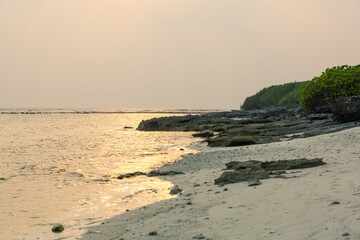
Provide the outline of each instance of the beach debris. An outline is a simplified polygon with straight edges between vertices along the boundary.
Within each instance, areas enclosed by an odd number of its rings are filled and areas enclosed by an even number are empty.
[[[170,191],[171,196],[172,195],[175,195],[181,193],[183,191],[180,187],[179,189],[179,186],[175,185]]]
[[[351,235],[347,232],[345,233],[343,233],[342,236],[349,236]]]
[[[3,178],[0,178],[0,181],[5,181],[7,179]]]
[[[262,184],[259,180],[266,179],[272,177],[281,177],[287,172],[284,170],[308,168],[319,166],[326,164],[322,158],[318,158],[310,159],[303,158],[299,159],[288,160],[270,161],[265,161],[265,162],[254,160],[250,160],[242,162],[236,161],[229,162],[224,165],[228,168],[225,170],[235,170],[223,172],[219,178],[215,179],[215,184],[223,186],[225,184],[241,182],[249,182],[248,186],[254,186]]]
[[[158,235],[157,231],[152,231],[147,234],[150,236],[154,236]]]
[[[65,228],[64,227],[62,224],[57,224],[52,227],[52,232],[57,232],[58,233],[64,231]]]
[[[193,236],[193,239],[205,239],[205,235],[204,237],[203,234],[197,234],[199,235]]]
[[[125,126],[124,129],[133,129],[135,127]]]
[[[200,187],[200,184],[197,183],[192,186],[194,187]]]
[[[341,203],[338,201],[334,201],[329,205],[337,205]]]
[[[249,187],[261,185],[262,184],[261,181],[260,181],[256,179],[254,180],[252,180],[248,182],[248,185]]]

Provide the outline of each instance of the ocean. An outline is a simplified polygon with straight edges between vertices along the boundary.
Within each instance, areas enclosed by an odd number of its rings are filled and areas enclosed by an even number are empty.
[[[205,111],[175,110],[136,110],[132,109],[110,110],[64,110],[34,109],[30,110],[8,109],[0,109],[0,239],[75,239],[87,230],[86,227],[96,224],[100,224],[106,219],[141,206],[172,197],[169,193],[172,183],[153,177],[140,176],[121,180],[115,178],[120,174],[138,171],[145,172],[180,158],[182,154],[194,153],[195,151],[186,147],[199,139],[191,137],[191,133],[177,132],[143,132],[135,130],[140,121],[156,117],[189,114]],[[53,233],[50,228],[58,223],[64,224],[66,230],[59,234]]]

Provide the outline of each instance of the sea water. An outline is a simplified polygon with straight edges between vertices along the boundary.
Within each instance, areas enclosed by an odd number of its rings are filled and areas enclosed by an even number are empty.
[[[152,169],[180,158],[180,155],[193,153],[185,147],[195,140],[190,133],[176,132],[145,132],[135,130],[140,121],[156,117],[175,115],[167,113],[118,113],[72,114],[68,112],[47,112],[40,114],[29,114],[25,110],[24,114],[8,114],[9,110],[0,115],[0,239],[75,239],[86,231],[86,227],[95,224],[101,224],[105,219],[138,207],[171,197],[168,190],[173,184],[158,178],[142,176],[120,180],[115,177],[121,174],[138,171],[146,172]],[[64,224],[66,230],[59,234],[53,233],[50,228],[58,223]]]

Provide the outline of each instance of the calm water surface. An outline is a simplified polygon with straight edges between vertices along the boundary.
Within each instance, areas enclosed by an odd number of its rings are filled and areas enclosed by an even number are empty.
[[[141,132],[135,130],[140,121],[170,114],[136,113],[126,113],[124,114],[36,114],[32,115],[12,114],[0,114],[0,239],[75,239],[85,231],[87,226],[100,223],[105,219],[122,213],[127,209],[132,209],[164,199],[169,198],[168,190],[173,184],[156,178],[139,177],[123,180],[115,179],[118,174],[137,171],[148,171],[153,168],[175,160],[182,154],[193,152],[185,146],[197,140],[191,137],[191,133],[171,132]],[[59,234],[51,233],[51,227],[57,223],[65,224],[66,230]],[[182,147],[186,151],[179,151]],[[129,129],[124,126],[133,127]]]

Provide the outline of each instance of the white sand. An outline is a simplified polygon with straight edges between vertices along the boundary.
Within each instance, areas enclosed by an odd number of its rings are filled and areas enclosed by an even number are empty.
[[[111,219],[104,224],[90,229],[91,233],[85,234],[83,239],[192,239],[200,233],[208,239],[218,240],[241,239],[274,239],[278,240],[301,239],[360,239],[360,126],[349,130],[305,139],[297,139],[292,141],[232,148],[212,148],[194,156],[187,156],[182,160],[170,165],[164,166],[164,170],[175,170],[186,171],[186,175],[180,175],[163,178],[171,181],[185,191],[176,198],[156,203],[143,208],[128,212]],[[327,164],[319,167],[303,169],[296,173],[287,174],[288,177],[294,176],[296,178],[263,180],[262,185],[255,187],[248,187],[246,183],[229,184],[222,187],[214,185],[214,179],[220,176],[226,162],[237,160],[241,161],[251,159],[264,161],[321,157]],[[148,232],[157,231],[157,236],[149,236]],[[337,200],[339,204],[331,204]],[[193,185],[200,184],[199,188]]]

